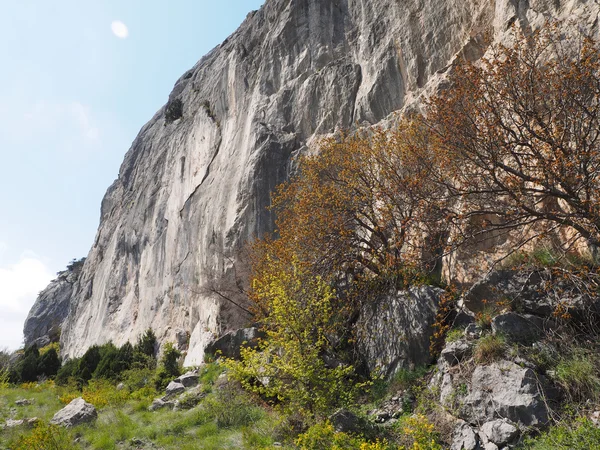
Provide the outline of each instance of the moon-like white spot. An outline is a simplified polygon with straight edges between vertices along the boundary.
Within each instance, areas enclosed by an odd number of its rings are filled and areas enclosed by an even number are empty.
[[[113,34],[117,37],[121,39],[124,39],[128,37],[129,33],[127,26],[122,22],[117,20],[112,22],[111,27]]]

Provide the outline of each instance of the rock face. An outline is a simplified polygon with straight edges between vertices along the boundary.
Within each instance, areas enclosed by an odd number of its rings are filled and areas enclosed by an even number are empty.
[[[213,292],[233,283],[235,254],[247,239],[273,229],[273,218],[267,210],[273,188],[287,178],[295,154],[314,148],[318,137],[358,124],[378,124],[394,112],[416,105],[420,96],[434,91],[456,58],[478,59],[486,52],[488,34],[495,40],[504,40],[513,22],[528,30],[540,25],[546,16],[576,18],[578,26],[596,33],[597,4],[584,0],[498,0],[493,2],[442,0],[293,0],[268,0],[260,10],[250,13],[238,30],[179,79],[165,106],[144,126],[126,156],[117,178],[102,201],[100,227],[81,274],[70,296],[70,310],[61,335],[63,356],[80,356],[89,346],[112,340],[117,346],[134,339],[151,326],[162,342],[190,333],[186,365],[201,363],[206,345],[217,335],[246,325],[248,317],[242,304],[225,300]]]
[[[83,263],[83,261],[71,263],[68,269],[58,274],[57,278],[50,283],[38,296],[28,315],[24,325],[25,346],[27,347],[35,343],[38,347],[42,347],[51,342],[56,342],[60,336],[61,330],[69,312],[71,298],[74,286],[80,276]]]
[[[358,348],[366,362],[370,371],[377,371],[388,378],[401,368],[408,369],[413,366],[426,365],[432,361],[429,350],[433,322],[434,323],[442,290],[427,286],[405,290],[366,305],[362,311],[356,327]]]
[[[81,397],[73,400],[65,407],[56,413],[50,422],[52,424],[68,427],[75,426],[84,423],[91,422],[97,418],[97,412],[94,406],[86,402]]]

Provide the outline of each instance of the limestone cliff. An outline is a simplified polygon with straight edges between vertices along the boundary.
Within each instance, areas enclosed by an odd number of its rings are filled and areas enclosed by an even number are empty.
[[[417,103],[422,94],[434,91],[456,57],[481,58],[491,40],[504,40],[512,23],[527,29],[538,27],[546,17],[577,18],[576,25],[597,34],[598,6],[593,0],[268,0],[259,11],[251,12],[237,31],[178,80],[166,106],[145,125],[127,153],[118,177],[102,201],[100,228],[71,297],[69,314],[62,331],[61,342],[65,356],[80,356],[90,345],[111,340],[118,346],[152,326],[161,341],[172,340],[188,348],[187,365],[200,362],[205,345],[215,334],[238,326],[248,319],[245,312],[203,288],[215,280],[231,277],[236,252],[246,240],[273,228],[273,218],[267,210],[272,189],[286,178],[294,155],[314,146],[317,137],[359,124],[377,124],[394,112]]]

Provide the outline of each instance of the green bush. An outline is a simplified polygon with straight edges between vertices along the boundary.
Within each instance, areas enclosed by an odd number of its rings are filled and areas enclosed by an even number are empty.
[[[77,446],[73,443],[73,437],[68,431],[61,427],[40,422],[36,425],[34,429],[20,436],[14,444],[10,448],[13,450],[71,450]]]
[[[460,340],[464,335],[464,330],[456,328],[453,328],[447,332],[445,340],[448,343],[454,342]]]
[[[231,375],[249,390],[272,400],[287,409],[310,418],[324,415],[337,407],[351,403],[361,386],[353,382],[354,368],[349,365],[340,365],[334,368],[328,367],[321,356],[329,347],[328,333],[336,328],[336,315],[333,306],[336,296],[334,290],[322,279],[306,273],[301,265],[283,267],[274,273],[265,274],[263,279],[254,279],[254,292],[270,313],[264,320],[264,329],[268,338],[260,341],[257,348],[241,348],[242,362],[229,360],[224,363],[230,370]]]
[[[18,375],[20,382],[32,382],[37,381],[38,377],[38,373],[39,351],[35,344],[25,350],[23,357],[17,364],[16,371]]]
[[[84,381],[85,382],[89,381],[92,377],[102,358],[101,348],[95,344],[94,346],[90,347],[81,358],[78,365],[77,370],[74,376]]]
[[[56,376],[55,381],[57,385],[64,386],[68,384],[70,379],[74,379],[76,375],[78,369],[79,363],[79,358],[73,358],[64,363],[58,371]]]
[[[50,348],[43,354],[39,357],[38,366],[38,374],[47,377],[55,377],[57,373],[61,366],[61,363],[57,352],[55,348]]]
[[[591,450],[600,448],[600,429],[587,419],[580,419],[571,424],[561,424],[552,428],[538,437],[526,439],[520,448],[530,450]]]
[[[598,365],[593,355],[589,354],[582,350],[576,350],[573,354],[561,360],[556,368],[556,374],[555,378],[572,399],[578,401],[585,401],[589,399],[596,402],[600,397],[600,380],[597,374],[597,369]]]
[[[265,414],[261,408],[253,404],[251,400],[242,389],[231,385],[226,385],[218,390],[216,394],[211,396],[204,401],[203,406],[204,410],[208,417],[215,421],[219,428],[237,428],[251,425],[257,422],[263,418]]]

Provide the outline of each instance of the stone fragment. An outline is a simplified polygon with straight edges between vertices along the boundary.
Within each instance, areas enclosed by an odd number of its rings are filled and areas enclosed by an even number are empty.
[[[487,440],[499,446],[502,446],[510,443],[519,435],[519,430],[506,420],[498,419],[493,421],[487,422],[480,427],[480,433],[482,433],[486,436]]]
[[[5,426],[7,428],[13,428],[18,427],[24,425],[25,421],[22,419],[18,420],[8,419],[7,421],[6,419]]]
[[[450,450],[475,450],[479,449],[479,441],[477,435],[473,429],[468,424],[464,422],[460,422],[455,428],[452,437],[452,441],[451,445]]]
[[[173,381],[181,383],[185,388],[189,388],[198,385],[199,379],[199,371],[197,370],[192,370],[180,376],[176,379]]]
[[[153,401],[149,408],[150,411],[154,411],[165,408],[172,409],[174,408],[175,404],[174,402],[166,400],[162,398],[158,398]]]
[[[73,400],[66,406],[55,414],[50,423],[67,427],[70,427],[93,421],[97,418],[97,412],[95,407],[91,404],[83,400],[84,399],[80,397]]]
[[[360,427],[361,421],[358,416],[346,409],[341,409],[330,416],[329,420],[337,432],[342,432],[346,433],[351,432],[356,432]]]
[[[171,381],[168,385],[166,389],[166,397],[169,398],[174,396],[184,391],[185,391],[185,386],[181,383],[177,381]]]

